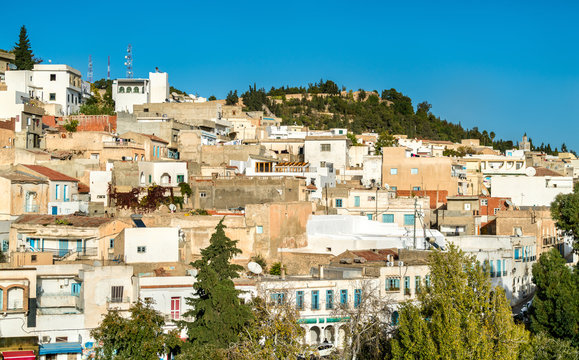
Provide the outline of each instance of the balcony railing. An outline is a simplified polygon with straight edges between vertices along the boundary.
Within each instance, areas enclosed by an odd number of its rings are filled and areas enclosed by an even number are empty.
[[[108,141],[104,141],[103,143],[103,147],[112,147],[133,148],[144,149],[143,145],[134,142],[122,141],[124,142]]]
[[[130,297],[107,297],[107,301],[108,303],[117,304],[126,303],[130,303]]]

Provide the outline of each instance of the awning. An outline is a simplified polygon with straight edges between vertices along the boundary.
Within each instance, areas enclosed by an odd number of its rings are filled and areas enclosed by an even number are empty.
[[[33,351],[3,351],[2,354],[4,360],[34,360],[37,358],[36,357]]]
[[[82,353],[82,348],[81,343],[77,342],[59,342],[57,343],[53,343],[41,344],[39,350],[39,355],[56,354],[78,353]]]

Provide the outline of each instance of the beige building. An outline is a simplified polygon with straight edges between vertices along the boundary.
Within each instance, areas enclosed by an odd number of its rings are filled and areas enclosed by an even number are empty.
[[[126,132],[119,136],[122,138],[134,140],[133,141],[138,144],[143,144],[145,156],[145,161],[155,161],[168,159],[168,148],[169,142],[155,135],[145,134],[133,132]]]
[[[0,173],[0,187],[2,190],[0,193],[0,211],[2,220],[11,220],[20,215],[36,213],[46,214],[49,200],[49,189],[48,180],[42,177],[33,176],[19,171],[9,170]]]
[[[463,181],[458,174],[453,174],[452,168],[453,160],[445,157],[409,157],[405,148],[399,147],[387,147],[382,149],[383,153],[382,172],[382,186],[388,185],[392,190],[427,191],[435,191],[446,190],[450,196],[460,194],[463,188]]]

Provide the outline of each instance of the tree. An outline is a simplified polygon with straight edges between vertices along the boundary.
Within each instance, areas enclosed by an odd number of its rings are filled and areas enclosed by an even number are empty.
[[[544,332],[555,338],[571,340],[575,346],[579,346],[579,274],[567,266],[565,261],[555,248],[542,255],[532,269],[533,281],[536,285],[536,291],[530,311],[530,328],[534,333]]]
[[[230,91],[227,96],[226,99],[226,105],[237,105],[239,98],[237,92],[237,90],[233,91]]]
[[[567,235],[572,237],[574,241],[573,245],[576,252],[579,252],[579,183],[576,183],[573,192],[568,194],[558,194],[555,199],[551,204],[551,216],[556,222],[557,227]]]
[[[382,132],[378,137],[378,139],[374,146],[375,148],[375,153],[378,154],[382,154],[382,148],[385,147],[390,147],[394,146],[395,140],[395,138],[388,132]]]
[[[186,329],[189,339],[195,347],[208,345],[220,348],[226,348],[237,341],[243,328],[252,318],[251,309],[239,299],[240,292],[235,289],[232,279],[237,278],[239,271],[244,270],[241,266],[229,263],[231,259],[242,251],[236,247],[236,242],[226,236],[224,231],[223,218],[216,227],[215,232],[211,237],[209,246],[201,250],[201,259],[191,263],[193,267],[198,269],[197,281],[194,285],[194,296],[186,299],[191,308],[182,315],[194,320],[180,322],[180,326]]]
[[[502,288],[492,288],[488,274],[472,256],[468,256],[452,245],[447,252],[433,252],[429,262],[431,286],[423,285],[424,290],[418,294],[418,303],[409,302],[402,304],[400,309],[399,326],[397,333],[392,341],[392,358],[399,359],[516,359],[522,346],[528,343],[528,334],[523,327],[513,322],[511,310]]]
[[[101,79],[96,81],[91,86],[91,97],[82,104],[79,109],[79,113],[87,115],[115,115],[115,103],[112,97],[112,81],[110,80]],[[104,90],[104,95],[100,95],[102,90]]]
[[[533,336],[529,345],[521,353],[519,357],[522,360],[570,360],[579,360],[579,349],[573,346],[569,340],[558,339],[552,338],[542,333],[540,333],[535,336]]]
[[[277,275],[277,276],[281,275],[282,266],[281,262],[276,262],[272,264],[272,265],[269,272],[270,275]]]
[[[352,146],[358,146],[362,144],[359,144],[355,134],[351,133],[347,133],[347,136],[348,138],[351,142]]]
[[[76,132],[77,128],[79,124],[79,121],[75,119],[70,119],[66,121],[66,122],[63,126],[67,132]]]
[[[43,61],[34,57],[33,52],[30,45],[30,41],[28,37],[26,27],[23,25],[20,30],[19,39],[18,43],[16,43],[13,51],[15,56],[14,64],[15,64],[18,70],[32,70],[35,64],[41,63],[39,62]]]
[[[299,313],[296,308],[290,305],[291,301],[286,297],[282,300],[269,302],[259,297],[253,299],[251,305],[255,317],[244,329],[240,341],[228,349],[228,359],[236,360],[255,359],[297,359],[308,351],[309,347],[303,344],[304,330],[298,323]]]
[[[211,95],[208,99],[208,101],[214,101],[218,99],[213,95]]]
[[[139,299],[129,310],[130,318],[123,317],[118,310],[111,310],[104,317],[99,326],[91,331],[91,335],[98,345],[96,351],[97,359],[106,360],[134,359],[139,360],[156,360],[172,348],[177,346],[180,341],[177,331],[164,332],[163,327],[165,323],[162,315],[152,308],[152,301],[143,302]]]

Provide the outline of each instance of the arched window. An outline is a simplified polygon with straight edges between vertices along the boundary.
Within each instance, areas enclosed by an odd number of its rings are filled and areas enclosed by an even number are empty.
[[[132,89],[129,85],[126,90],[126,93],[131,93],[132,91]]]
[[[0,288],[0,310],[4,310],[3,298],[3,294],[4,290]]]
[[[118,93],[124,93],[125,92],[125,88],[121,86],[121,87],[118,88]]]
[[[7,309],[10,310],[14,310],[23,309],[24,303],[24,289],[20,287],[14,287],[9,289],[7,294],[8,299],[7,300],[8,305]]]
[[[391,325],[393,326],[398,325],[399,319],[399,313],[396,311],[394,311],[391,316]]]
[[[137,87],[135,86],[133,90],[134,93],[139,93],[140,91],[139,92],[139,87]]]
[[[145,183],[145,176],[143,172],[141,172],[140,177],[140,183],[143,184]]]
[[[161,176],[161,183],[162,185],[166,185],[171,183],[171,176],[169,174],[165,173]]]

